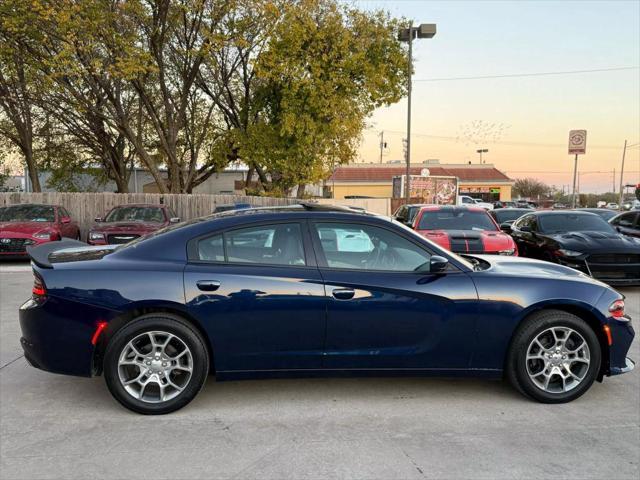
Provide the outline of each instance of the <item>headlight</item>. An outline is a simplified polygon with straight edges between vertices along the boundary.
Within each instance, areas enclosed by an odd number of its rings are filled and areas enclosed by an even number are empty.
[[[39,239],[43,239],[50,240],[52,235],[52,233],[50,232],[38,232],[34,234],[33,233],[33,237]]]
[[[515,251],[515,249],[506,249],[508,250],[504,250],[498,251],[499,256],[500,255],[513,255]]]
[[[571,257],[576,257],[584,254],[581,252],[571,250],[563,249],[559,249],[558,251],[562,256]]]
[[[104,234],[99,232],[90,232],[89,235],[89,239],[92,240],[103,240],[104,238]]]

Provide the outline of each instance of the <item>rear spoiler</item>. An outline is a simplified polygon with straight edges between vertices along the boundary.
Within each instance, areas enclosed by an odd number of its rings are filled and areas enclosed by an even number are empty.
[[[60,241],[55,241],[49,242],[36,246],[28,246],[26,250],[33,262],[37,265],[43,268],[53,268],[53,266],[49,260],[49,255],[54,252],[62,249],[69,248],[85,247],[88,245],[80,241],[66,238],[64,238]]]

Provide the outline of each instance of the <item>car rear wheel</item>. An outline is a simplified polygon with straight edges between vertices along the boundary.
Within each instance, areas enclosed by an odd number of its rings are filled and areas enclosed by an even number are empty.
[[[551,310],[536,313],[527,318],[515,334],[510,349],[507,362],[507,376],[512,384],[522,393],[538,401],[545,403],[564,403],[576,399],[588,390],[598,375],[601,361],[601,349],[597,336],[591,327],[579,317],[563,311]]]
[[[208,354],[204,339],[189,323],[178,317],[165,314],[150,314],[138,318],[120,329],[109,342],[105,353],[104,372],[106,383],[113,396],[124,406],[139,413],[148,414],[165,414],[180,409],[191,401],[203,387],[208,374],[209,362]]]

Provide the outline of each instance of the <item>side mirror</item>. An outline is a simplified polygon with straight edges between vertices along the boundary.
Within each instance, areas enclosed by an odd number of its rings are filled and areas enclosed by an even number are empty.
[[[442,273],[447,270],[449,262],[445,257],[435,255],[430,257],[430,273]]]
[[[98,223],[102,222],[102,218],[100,217],[95,217],[94,220],[97,224]]]
[[[169,219],[170,223],[179,223],[181,221],[180,217],[173,217]]]
[[[503,232],[507,233],[511,233],[512,229],[512,225],[511,224],[507,222],[504,222],[500,224],[500,228]]]
[[[520,231],[523,232],[531,233],[532,232],[531,227],[527,226],[522,226],[521,228],[520,226]]]
[[[71,218],[69,217],[61,217],[61,223],[63,224],[67,224],[71,223]]]

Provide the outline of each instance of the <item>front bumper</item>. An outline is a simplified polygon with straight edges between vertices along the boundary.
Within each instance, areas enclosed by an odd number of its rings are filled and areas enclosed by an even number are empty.
[[[626,358],[625,367],[613,367],[612,366],[610,375],[614,375],[626,373],[631,372],[635,367],[635,362],[631,359],[627,357]]]
[[[611,319],[607,322],[611,332],[612,340],[612,344],[609,348],[609,362],[608,375],[616,375],[629,372],[633,370],[635,363],[627,357],[630,348],[634,338],[635,334],[631,321],[623,321]]]
[[[612,263],[593,263],[584,258],[558,257],[557,259],[559,264],[565,266],[578,270],[590,276],[595,279],[612,286],[635,286],[640,285],[640,265],[636,264]]]

